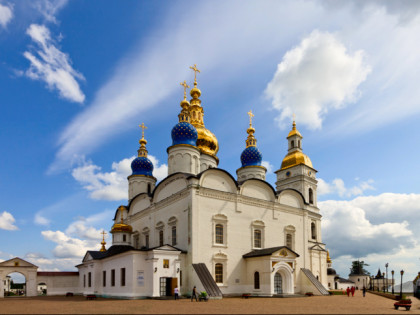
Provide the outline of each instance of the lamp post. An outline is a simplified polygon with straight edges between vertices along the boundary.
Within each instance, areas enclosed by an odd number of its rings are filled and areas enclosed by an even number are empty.
[[[391,271],[392,277],[392,293],[394,296],[394,270]]]
[[[389,264],[387,263],[385,264],[386,270],[386,291],[388,294],[388,270],[387,269]]]
[[[402,288],[403,278],[404,270],[401,270],[400,272],[401,276],[401,280],[400,291],[400,299],[402,299]]]
[[[385,274],[383,271],[382,275],[383,279],[383,290],[385,294]]]

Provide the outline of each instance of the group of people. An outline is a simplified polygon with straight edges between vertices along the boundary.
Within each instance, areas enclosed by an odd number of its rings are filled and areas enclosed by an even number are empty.
[[[353,298],[354,296],[354,294],[356,289],[353,285],[350,289],[350,287],[347,287],[346,292],[347,292],[347,296],[350,297],[350,293]],[[366,287],[363,287],[362,291],[363,293],[363,297],[365,297],[366,293]]]
[[[195,285],[192,291],[191,300],[192,303],[193,301],[194,297],[197,302],[198,300],[198,296],[196,287]],[[174,290],[174,296],[175,300],[179,299],[179,291],[178,287],[175,287]]]

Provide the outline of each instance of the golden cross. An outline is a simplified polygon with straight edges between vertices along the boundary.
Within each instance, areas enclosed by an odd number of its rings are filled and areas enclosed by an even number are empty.
[[[144,130],[148,128],[144,125],[144,123],[142,123],[142,124],[138,126],[141,128],[142,128],[142,138],[144,138]]]
[[[196,76],[197,72],[200,73],[200,71],[197,67],[195,63],[194,66],[190,66],[190,70],[191,68],[195,73],[194,83],[196,83]]]
[[[186,89],[190,87],[187,85],[185,79],[184,82],[181,82],[180,85],[184,87],[184,99],[186,99]]]
[[[247,114],[249,115],[250,119],[250,128],[252,125],[252,117],[256,116],[252,113],[252,110],[250,110]]]
[[[294,112],[292,115],[293,117],[293,121],[295,121],[296,114],[295,116]]]
[[[106,234],[108,234],[104,231],[103,230],[101,234],[103,235],[103,242]]]

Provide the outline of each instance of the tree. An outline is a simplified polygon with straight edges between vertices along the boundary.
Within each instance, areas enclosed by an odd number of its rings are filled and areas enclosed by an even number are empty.
[[[350,275],[370,275],[370,274],[364,267],[369,265],[363,261],[356,260],[358,261],[352,261],[352,266],[350,269]]]

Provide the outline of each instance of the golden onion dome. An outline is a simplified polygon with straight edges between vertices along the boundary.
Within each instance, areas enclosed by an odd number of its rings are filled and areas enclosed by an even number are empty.
[[[216,155],[219,149],[218,141],[216,137],[211,131],[207,129],[203,126],[195,126],[196,129],[198,134],[197,141],[197,146],[200,150],[200,151],[204,153],[212,156],[216,158],[217,159]]]
[[[332,261],[329,254],[329,251],[327,251],[327,263],[332,263]]]
[[[298,165],[303,164],[312,168],[313,168],[312,162],[311,161],[309,157],[303,153],[299,151],[294,151],[289,153],[288,153],[283,160],[281,166],[281,170],[289,168]]]
[[[292,129],[289,133],[287,137],[288,138],[292,136],[297,135],[302,138],[302,136],[298,130],[297,130],[295,121],[293,121],[293,125]]]
[[[117,223],[115,224],[114,224],[111,230],[111,233],[118,232],[132,232],[132,227],[130,225],[122,223]]]
[[[201,92],[200,89],[197,88],[197,86],[194,86],[190,91],[190,93],[191,97],[196,98],[199,98],[201,96]],[[196,94],[196,97],[195,96]]]

